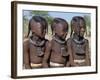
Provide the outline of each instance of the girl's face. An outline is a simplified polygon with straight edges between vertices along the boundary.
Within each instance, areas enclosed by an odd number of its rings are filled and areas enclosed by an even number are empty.
[[[36,33],[34,34],[41,38],[44,38],[46,33],[46,29],[42,26],[40,22],[38,22],[32,21],[31,24],[31,31],[34,33]]]
[[[69,27],[63,24],[59,23],[55,25],[55,34],[57,34],[60,38],[65,39],[67,35],[67,32],[66,27]]]
[[[77,22],[73,25],[73,29],[75,33],[79,36],[83,37],[85,32],[85,24],[83,20],[79,20],[81,21]]]

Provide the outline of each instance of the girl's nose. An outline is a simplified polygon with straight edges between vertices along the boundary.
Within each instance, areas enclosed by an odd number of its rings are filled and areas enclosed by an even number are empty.
[[[85,32],[85,29],[83,28],[80,29],[81,32]]]
[[[65,33],[63,32],[61,32],[62,37]]]

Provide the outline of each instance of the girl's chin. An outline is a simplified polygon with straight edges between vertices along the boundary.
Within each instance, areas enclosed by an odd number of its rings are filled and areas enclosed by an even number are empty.
[[[83,35],[80,35],[80,37],[83,37]]]
[[[46,37],[38,36],[38,38],[43,39]]]
[[[65,40],[65,37],[61,37],[62,40]]]

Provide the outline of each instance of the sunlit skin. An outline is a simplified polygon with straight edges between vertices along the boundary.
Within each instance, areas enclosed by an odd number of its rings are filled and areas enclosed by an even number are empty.
[[[57,24],[56,25],[54,31],[55,29],[55,34],[59,36],[61,39],[65,39],[67,35],[66,26],[67,25],[64,26],[63,24],[59,23]]]
[[[46,33],[46,29],[38,22],[36,22],[33,20],[32,19],[31,26],[31,31],[37,35],[38,37],[43,38],[44,38]]]
[[[29,40],[28,40],[24,42],[24,60],[25,68],[27,69],[31,69],[31,67],[30,63],[41,64],[42,64],[43,56],[38,56],[37,53],[37,47],[33,44],[32,43],[30,44]],[[30,30],[32,33],[31,38],[30,36],[31,40],[32,40],[38,43],[42,41],[45,41],[45,44],[44,42],[45,45],[44,44],[41,48],[43,52],[45,52],[45,48],[46,42],[45,37],[46,32],[46,28],[45,27],[47,26],[43,26],[40,22],[36,22],[34,19],[30,21],[30,27],[29,25],[30,29]],[[41,19],[40,16],[39,19]],[[37,18],[38,20],[38,17]]]
[[[68,52],[67,51],[65,52],[66,56],[63,56],[61,53],[61,44],[52,39],[47,45],[46,50],[43,61],[43,66],[46,67],[51,67],[50,64],[50,62],[58,63],[59,64],[63,64],[65,66],[70,66],[68,64],[69,58],[69,54],[67,54]],[[68,29],[68,25],[66,21],[66,23],[61,20],[62,21],[57,22],[59,23],[54,22],[53,27],[53,33],[55,37],[63,41],[65,41],[66,35],[67,37]],[[66,49],[67,49],[67,45],[65,42],[64,47]],[[53,66],[56,67],[60,67],[58,66]],[[57,20],[59,20],[58,18]]]
[[[75,59],[76,60],[84,60],[86,61],[82,63],[72,62],[71,65],[74,66],[86,66],[90,65],[89,56],[89,44],[88,40],[84,38],[84,32],[85,34],[86,28],[85,20],[81,17],[74,17],[72,20],[71,24],[72,26],[71,25],[73,32],[73,33],[71,37],[72,38],[70,38],[66,41],[70,44],[69,45],[68,44],[69,48],[70,53],[72,53],[73,58],[72,56],[74,62]],[[79,45],[79,44],[74,42],[72,39],[78,40],[76,41],[82,41],[84,39],[84,42],[83,43]],[[76,52],[76,47],[78,46],[82,46],[78,48],[80,49],[78,50],[82,50],[82,52],[77,52],[76,54],[75,50]],[[72,37],[73,35],[73,38]]]
[[[80,20],[80,21],[75,23],[72,25],[73,29],[74,32],[79,36],[84,37],[85,29],[86,28],[85,25],[84,21]]]

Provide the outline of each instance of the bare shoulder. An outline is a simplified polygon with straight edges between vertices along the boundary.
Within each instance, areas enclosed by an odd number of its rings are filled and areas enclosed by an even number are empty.
[[[50,49],[52,42],[47,40],[46,43],[46,47],[49,47]]]
[[[71,38],[68,38],[66,42],[67,42],[67,45],[70,45],[72,40]]]
[[[85,39],[85,43],[88,44],[89,44],[89,40],[87,39]]]
[[[68,37],[67,42],[71,42],[71,38],[69,38]]]
[[[88,44],[90,44],[88,39],[85,39],[85,45],[88,46],[90,45]]]
[[[25,46],[29,44],[29,38],[25,38],[27,39],[24,39],[23,44]]]

